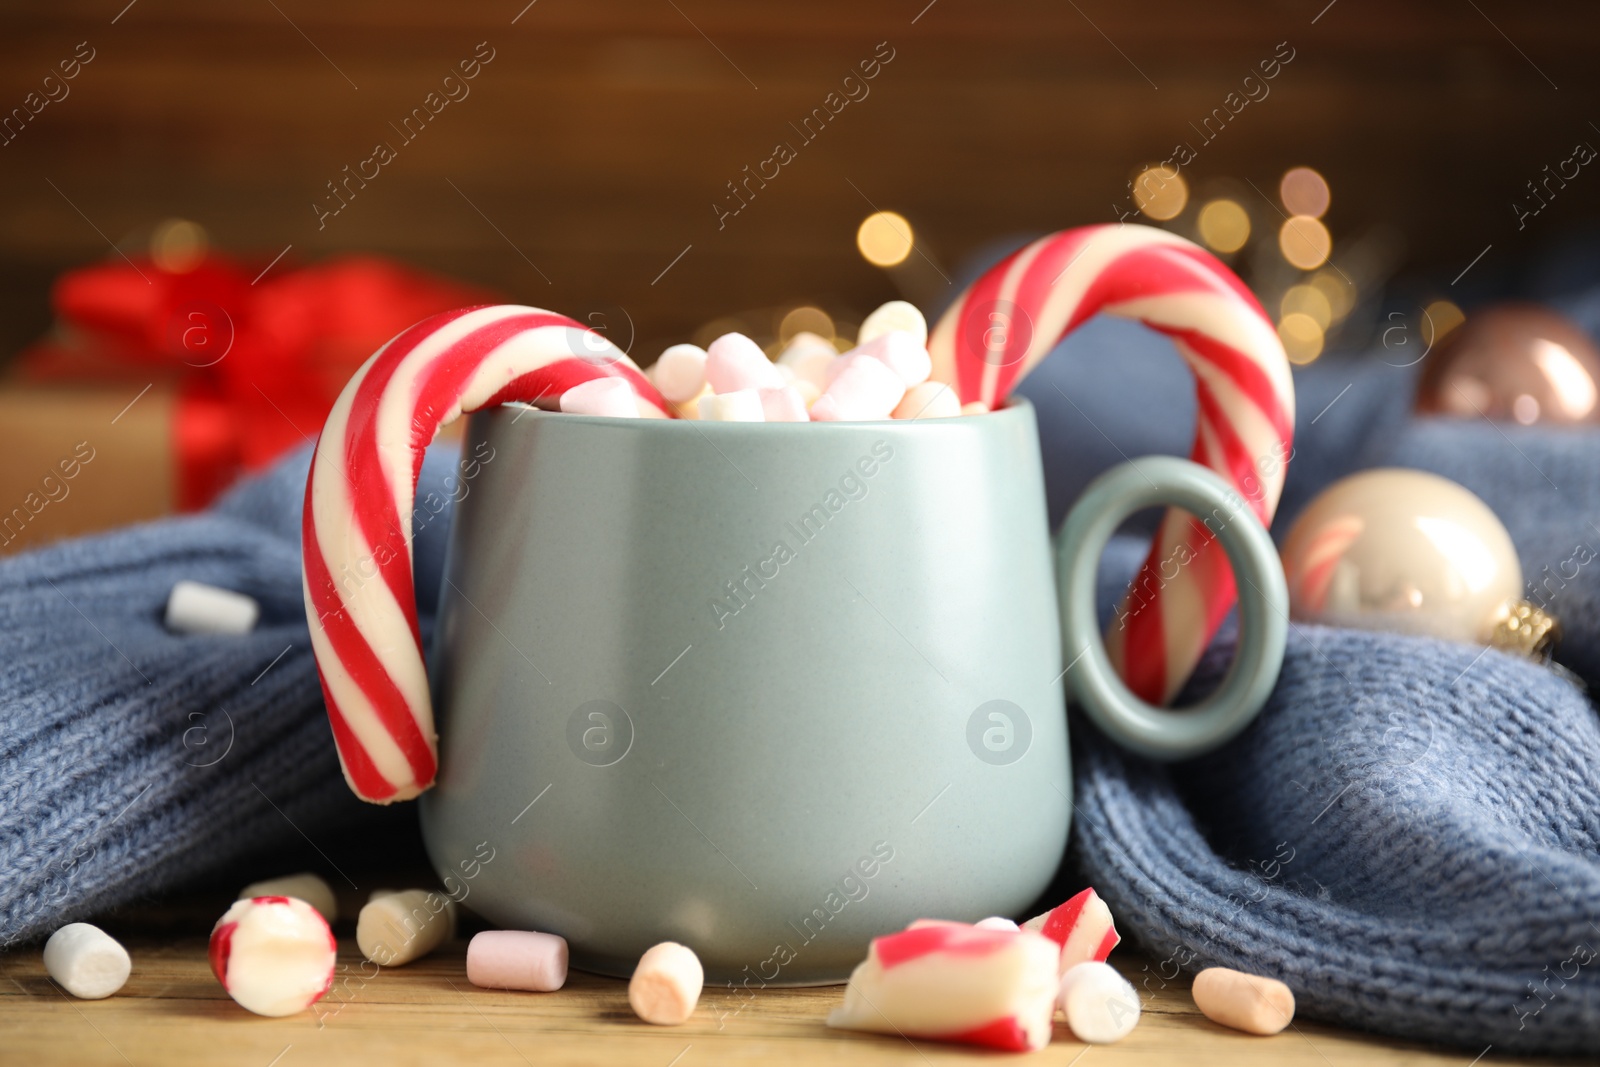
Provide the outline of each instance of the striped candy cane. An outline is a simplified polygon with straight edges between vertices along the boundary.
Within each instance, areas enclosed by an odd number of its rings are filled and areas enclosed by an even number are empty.
[[[929,340],[934,379],[953,384],[963,402],[982,401],[993,407],[1069,333],[1098,312],[1138,321],[1170,337],[1195,375],[1199,403],[1197,429],[1191,459],[1216,471],[1237,489],[1264,525],[1269,523],[1279,500],[1293,437],[1294,397],[1289,365],[1274,327],[1253,295],[1225,265],[1191,242],[1158,229],[1134,225],[1105,225],[1064,231],[1028,244],[980,277],[941,318]],[[1149,702],[1166,703],[1179,691],[1236,598],[1233,576],[1222,551],[1206,551],[1215,538],[1202,524],[1181,512],[1169,511],[1140,573],[1107,639],[1109,656],[1132,691]]]
[[[465,413],[515,400],[552,406],[569,387],[600,377],[617,376],[629,382],[641,399],[641,413],[670,417],[667,404],[629,359],[601,335],[564,316],[531,307],[504,305],[459,310],[431,317],[398,335],[370,358],[345,387],[327,419],[310,468],[303,517],[303,588],[315,657],[344,774],[353,791],[366,800],[383,803],[412,798],[431,786],[437,769],[437,747],[418,622],[412,571],[412,509],[424,451],[440,428]]]

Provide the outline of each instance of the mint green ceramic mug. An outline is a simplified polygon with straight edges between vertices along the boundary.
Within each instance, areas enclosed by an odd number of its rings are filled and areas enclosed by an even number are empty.
[[[1110,472],[1087,490],[1051,547],[1034,410],[1021,400],[985,416],[904,422],[764,424],[608,419],[506,407],[472,415],[466,444],[482,469],[454,517],[431,665],[442,745],[438,785],[420,799],[425,843],[448,890],[495,925],[561,933],[580,968],[625,976],[652,943],[679,940],[698,952],[713,988],[844,981],[873,937],[924,916],[969,920],[1023,912],[1049,884],[1065,852],[1073,795],[1062,681],[1104,731],[1142,753],[1174,759],[1220,744],[1249,722],[1275,679],[1284,641],[1284,581],[1268,535],[1215,474],[1177,459],[1148,458]],[[1199,710],[1164,711],[1140,705],[1110,671],[1094,621],[1094,570],[1101,548],[1120,519],[1143,505],[1173,502],[1222,521],[1218,533],[1241,579],[1242,649],[1228,682]]]

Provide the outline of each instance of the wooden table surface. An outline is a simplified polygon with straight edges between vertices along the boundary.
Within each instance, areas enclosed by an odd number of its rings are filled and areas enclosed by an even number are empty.
[[[465,942],[456,940],[429,958],[382,973],[310,1012],[279,1020],[253,1016],[232,1002],[209,972],[204,938],[189,934],[176,938],[142,936],[126,940],[135,962],[133,977],[118,995],[103,1001],[79,1001],[64,994],[46,977],[37,945],[0,955],[0,1063],[29,1065],[242,1065],[246,1067],[308,1067],[319,1064],[359,1064],[376,1067],[453,1063],[539,1067],[595,1063],[666,1067],[685,1067],[770,1061],[859,1065],[1001,1062],[1001,1055],[935,1043],[830,1030],[822,1020],[841,997],[842,987],[768,990],[745,1002],[709,989],[689,1023],[672,1028],[647,1026],[632,1015],[623,981],[573,972],[565,989],[549,995],[480,990],[465,980]],[[1115,1046],[1085,1047],[1058,1018],[1053,1043],[1027,1063],[1068,1065],[1087,1059],[1089,1067],[1134,1063],[1215,1065],[1278,1064],[1342,1067],[1346,1064],[1484,1064],[1514,1062],[1491,1051],[1475,1062],[1473,1054],[1382,1040],[1299,1019],[1281,1035],[1259,1039],[1227,1030],[1198,1015],[1183,978],[1147,998],[1141,1023],[1131,1036]],[[340,962],[355,976],[364,964],[351,936],[340,939]],[[1130,977],[1141,972],[1142,959],[1120,950],[1113,961]]]

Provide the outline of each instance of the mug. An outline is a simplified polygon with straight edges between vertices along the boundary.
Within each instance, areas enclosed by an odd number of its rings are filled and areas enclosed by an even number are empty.
[[[510,405],[471,416],[465,446],[476,468],[454,516],[430,669],[442,743],[438,785],[420,799],[428,853],[451,895],[500,927],[556,932],[568,940],[575,967],[625,977],[650,945],[674,939],[698,952],[710,983],[736,988],[843,982],[874,937],[925,916],[964,920],[1019,913],[1047,887],[1064,854],[1073,802],[1062,680],[1102,730],[1142,753],[1174,759],[1218,745],[1248,724],[1275,680],[1285,640],[1283,577],[1269,538],[1241,499],[1211,472],[1177,459],[1151,458],[1113,470],[1085,492],[1052,553],[1034,411],[1020,400],[987,415],[922,421],[760,425],[588,417]],[[1201,709],[1170,712],[1142,706],[1110,670],[1095,623],[1094,574],[1101,548],[1119,521],[1138,508],[1168,501],[1225,520],[1217,532],[1241,581],[1242,650],[1226,683]]]

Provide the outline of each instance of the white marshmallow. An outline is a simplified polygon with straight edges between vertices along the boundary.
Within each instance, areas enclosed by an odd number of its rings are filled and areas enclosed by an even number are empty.
[[[881,361],[869,356],[849,357],[847,365],[840,370],[823,394],[811,405],[810,414],[814,421],[863,421],[887,419],[904,396],[905,387],[900,377]]]
[[[652,947],[641,958],[629,982],[628,995],[630,1004],[641,1020],[658,1025],[677,1025],[687,1020],[693,1012],[703,987],[704,975],[702,965],[692,950],[678,943],[666,942]]]
[[[805,401],[801,393],[791,385],[776,389],[762,389],[759,394],[766,422],[808,422],[809,418]]]
[[[466,959],[466,972],[469,981],[480,987],[545,992],[561,989],[567,977],[569,952],[567,942],[559,936],[541,932],[496,930],[480,932],[469,942]]]
[[[919,346],[926,346],[928,330],[925,318],[915,306],[905,301],[896,300],[885,303],[868,315],[862,323],[857,336],[858,346],[892,331],[903,331],[912,335]]]
[[[765,417],[760,394],[755,388],[702,396],[698,402],[699,419],[703,421],[764,422]]]
[[[653,384],[666,399],[674,403],[683,403],[697,397],[706,383],[707,352],[694,344],[676,344],[666,349],[651,368]]]
[[[338,913],[336,898],[331,888],[323,878],[312,872],[302,872],[296,874],[260,881],[247,886],[238,893],[237,899],[250,899],[262,896],[280,896],[295,897],[308,903],[330,924],[336,921]]]
[[[791,385],[801,397],[807,409],[821,396],[822,389],[811,381],[803,379],[796,379]]]
[[[781,387],[785,382],[759,345],[743,334],[729,333],[718,338],[709,345],[706,367],[706,381],[718,395],[738,391]]]
[[[305,1009],[322,997],[331,985],[338,946],[324,918],[305,901],[285,896],[268,896],[236,901],[220,919],[211,933],[209,955],[213,971],[231,997],[245,1009],[269,1017],[286,1016]]]
[[[419,890],[394,891],[380,897],[375,893],[359,914],[356,934],[358,946],[367,959],[382,966],[399,966],[425,956],[454,934],[456,903],[437,891]]]
[[[1017,923],[1007,918],[995,916],[983,919],[973,925],[980,929],[986,929],[1016,932],[1020,929]]]
[[[562,412],[574,414],[629,418],[638,418],[639,413],[634,390],[625,379],[614,377],[601,377],[581,383],[560,394],[559,407]]]
[[[963,416],[970,416],[988,414],[991,410],[988,404],[982,401],[973,401],[965,403],[961,406],[960,413]]]
[[[923,345],[906,331],[894,330],[880,335],[846,352],[841,358],[845,361],[858,356],[869,356],[881,361],[898,375],[906,388],[910,388],[927,380],[931,372],[931,358]]]
[[[97,927],[86,923],[73,923],[60,928],[48,939],[43,952],[44,965],[49,976],[72,996],[84,999],[100,999],[111,996],[123,987],[131,972],[131,958],[122,945]]]
[[[945,383],[928,381],[912,387],[893,411],[893,417],[897,419],[922,419],[955,417],[961,415],[961,405],[956,392]]]
[[[702,387],[701,391],[689,400],[681,403],[676,403],[672,405],[679,417],[683,419],[696,420],[700,419],[699,408],[699,401],[704,398],[716,395],[708,385]]]
[[[1059,1004],[1074,1035],[1080,1040],[1090,1044],[1107,1044],[1116,1042],[1131,1033],[1139,1021],[1141,1009],[1138,995],[1133,986],[1107,963],[1090,960],[1071,967],[1061,978]]]
[[[188,634],[221,634],[240,635],[252,632],[259,617],[259,605],[254,599],[244,594],[189,580],[183,580],[176,583],[170,592],[165,615],[165,625],[171,631]]]
[[[831,343],[817,335],[802,331],[791,340],[779,357],[778,365],[790,370],[797,379],[807,381],[815,385],[819,391],[827,386],[827,371],[838,355],[838,351]]]

